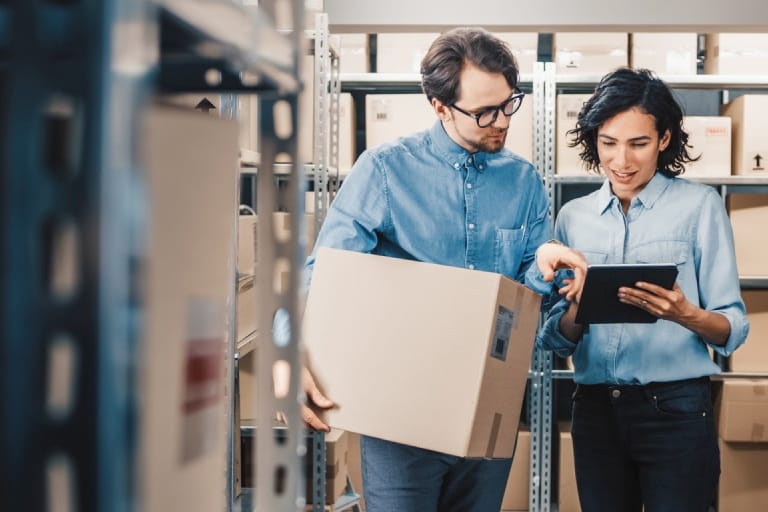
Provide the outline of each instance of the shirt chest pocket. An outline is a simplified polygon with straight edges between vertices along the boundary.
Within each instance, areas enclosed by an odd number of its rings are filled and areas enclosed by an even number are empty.
[[[497,228],[495,236],[495,272],[509,276],[517,276],[524,251],[524,228],[514,229]]]
[[[688,259],[689,247],[689,243],[684,241],[662,240],[649,242],[639,245],[631,251],[627,262],[648,263],[652,263],[656,264],[663,263],[673,263],[679,266],[685,263]]]

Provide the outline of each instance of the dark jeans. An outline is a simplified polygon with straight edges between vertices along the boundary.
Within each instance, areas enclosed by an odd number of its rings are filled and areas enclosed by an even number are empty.
[[[719,451],[714,421],[709,377],[698,379],[634,386],[578,385],[573,396],[573,418],[572,433],[578,494],[583,512],[640,512],[644,508],[644,512],[706,512],[715,495],[720,473]]]
[[[361,436],[363,486],[367,512],[496,512],[500,510],[506,484],[511,465],[511,459],[468,459],[404,445],[366,436]]]

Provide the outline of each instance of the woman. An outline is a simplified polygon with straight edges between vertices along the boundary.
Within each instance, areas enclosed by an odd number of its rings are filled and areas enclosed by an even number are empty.
[[[585,255],[589,263],[676,263],[679,274],[671,291],[642,281],[618,291],[619,301],[646,310],[660,320],[651,324],[602,324],[585,327],[574,322],[578,303],[564,300],[552,308],[537,343],[564,356],[573,355],[575,383],[572,432],[578,493],[583,511],[705,512],[715,496],[720,472],[719,455],[708,376],[721,372],[708,353],[708,347],[726,357],[743,343],[749,331],[738,280],[731,227],[721,199],[713,188],[678,178],[687,162],[694,160],[686,149],[688,136],[682,128],[683,112],[667,85],[647,70],[620,69],[604,77],[579,114],[572,145],[582,147],[580,156],[588,169],[601,172],[608,178],[598,191],[565,204],[557,217],[555,237]]]

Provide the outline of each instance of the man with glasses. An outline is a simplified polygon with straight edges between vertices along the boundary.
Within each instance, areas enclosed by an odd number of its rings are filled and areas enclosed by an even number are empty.
[[[506,44],[482,29],[459,29],[451,30],[436,39],[421,63],[422,87],[439,120],[429,129],[365,151],[358,159],[333,202],[316,242],[316,247],[326,246],[499,273],[523,283],[527,269],[535,262],[546,278],[552,279],[555,269],[574,268],[575,279],[562,290],[572,300],[580,290],[585,264],[582,255],[556,243],[545,243],[552,237],[548,216],[549,202],[539,174],[531,163],[503,148],[513,116],[525,98],[517,86],[518,70],[515,59]],[[368,512],[487,512],[500,510],[511,459],[482,460],[461,458],[365,436],[361,438],[364,493]],[[304,383],[310,401],[322,408],[332,404],[321,394],[307,374]],[[309,427],[327,428],[307,407],[303,416]],[[306,265],[310,274],[315,261],[313,252]],[[436,417],[435,429],[441,428]]]

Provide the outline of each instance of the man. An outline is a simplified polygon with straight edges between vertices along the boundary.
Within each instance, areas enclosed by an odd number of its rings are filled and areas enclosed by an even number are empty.
[[[439,120],[430,129],[368,150],[360,156],[334,201],[316,241],[317,245],[500,273],[518,281],[524,281],[526,270],[536,261],[546,280],[551,280],[557,268],[574,268],[574,277],[561,291],[572,299],[579,293],[585,267],[583,256],[557,243],[544,243],[552,237],[548,216],[549,201],[540,176],[531,163],[503,148],[511,119],[525,98],[517,87],[518,67],[507,45],[483,29],[456,29],[437,37],[421,63],[422,87]],[[510,459],[484,460],[466,459],[364,436],[361,443],[365,499],[369,512],[499,511],[511,463]],[[303,383],[310,399],[316,406],[327,407],[333,404],[320,393],[306,370]],[[306,407],[303,418],[312,428],[328,428]],[[312,272],[315,253],[307,261],[307,271]]]

